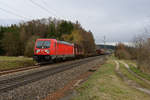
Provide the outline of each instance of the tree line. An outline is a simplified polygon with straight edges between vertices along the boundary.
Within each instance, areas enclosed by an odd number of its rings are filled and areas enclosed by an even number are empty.
[[[80,25],[78,21],[75,22],[77,23],[74,23],[70,21],[62,20],[58,20],[54,18],[47,18],[49,19],[44,19],[34,20],[26,22],[21,22],[23,23],[16,24],[9,26],[0,26],[0,55],[15,56],[29,56],[29,57],[33,56],[33,52],[35,40],[38,38],[51,38],[55,39],[69,42],[78,44],[79,45],[84,49],[85,54],[94,53],[95,51],[95,43],[93,35],[91,31],[87,31]]]

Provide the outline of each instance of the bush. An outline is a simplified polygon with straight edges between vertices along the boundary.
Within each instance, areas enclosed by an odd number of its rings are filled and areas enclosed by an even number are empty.
[[[130,59],[131,58],[129,53],[127,51],[123,50],[118,50],[115,55],[117,57],[120,59]]]
[[[119,58],[120,59],[130,59],[131,57],[129,53],[126,49],[126,46],[124,44],[120,43],[119,43],[116,48],[115,52],[115,56]]]

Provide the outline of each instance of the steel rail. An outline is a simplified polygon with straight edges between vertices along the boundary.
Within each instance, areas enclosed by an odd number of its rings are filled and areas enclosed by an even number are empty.
[[[5,92],[6,92],[15,88],[31,83],[47,77],[55,74],[58,73],[65,71],[70,69],[81,65],[94,60],[100,57],[100,56],[96,57],[91,57],[87,59],[85,59],[81,61],[74,62],[70,64],[68,64],[60,65],[54,68],[50,68],[45,70],[40,71],[31,73],[29,74],[16,77],[8,79],[2,80],[0,80],[0,93]]]

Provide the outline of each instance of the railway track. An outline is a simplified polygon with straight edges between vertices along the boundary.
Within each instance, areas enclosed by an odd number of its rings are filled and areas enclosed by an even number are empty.
[[[13,69],[8,70],[4,70],[0,71],[0,76],[5,75],[11,73],[19,72],[27,70],[34,69],[41,67],[45,67],[43,65],[51,64],[51,65],[59,63],[63,63],[61,62],[41,62],[43,63],[38,63],[33,66],[25,67]],[[68,61],[70,61],[69,59]],[[66,61],[65,60],[65,62],[66,62]]]
[[[101,57],[102,56],[96,56],[98,57],[93,57],[87,58],[83,60],[71,63],[72,64],[68,64],[60,65],[54,68],[50,68],[45,70],[40,71],[31,73],[26,75],[18,76],[10,79],[6,79],[0,80],[0,93],[9,91],[10,90],[11,90],[20,86],[22,86],[32,82],[34,82],[41,79],[45,78],[51,75],[53,75],[57,73],[62,72],[66,70],[71,69],[71,68],[79,66],[86,63],[87,62],[88,62],[92,61]]]
[[[59,63],[63,63],[61,61],[59,62],[46,62],[38,63],[33,66],[25,67],[12,69],[8,70],[4,70],[0,71],[0,76],[5,75],[11,73],[19,72],[27,70],[34,69],[41,67],[45,67],[43,65],[51,64],[51,65]],[[70,61],[69,59],[68,61]],[[66,60],[65,62],[67,62]]]
[[[10,73],[19,72],[23,71],[37,68],[41,67],[45,67],[42,65],[52,64],[56,64],[56,62],[44,62],[42,63],[38,63],[33,66],[25,67],[20,68],[16,68],[8,70],[4,70],[0,71],[0,76],[5,75]],[[60,61],[59,63],[61,63]]]
[[[11,73],[22,71],[28,70],[32,69],[39,68],[39,66],[31,66],[29,67],[19,68],[10,70],[0,71],[0,76]]]

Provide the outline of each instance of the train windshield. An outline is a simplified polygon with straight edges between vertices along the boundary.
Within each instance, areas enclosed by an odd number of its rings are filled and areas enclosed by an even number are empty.
[[[50,41],[37,41],[36,48],[50,48]]]

